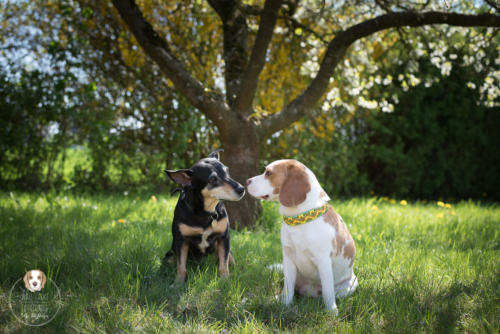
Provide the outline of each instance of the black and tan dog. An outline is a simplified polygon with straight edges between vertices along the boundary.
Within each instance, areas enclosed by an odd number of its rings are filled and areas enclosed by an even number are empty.
[[[175,208],[172,226],[173,241],[171,250],[166,253],[164,261],[171,262],[175,253],[177,261],[177,282],[184,282],[186,278],[186,262],[188,255],[197,256],[209,254],[217,250],[219,261],[219,275],[226,278],[229,274],[228,263],[234,261],[230,249],[229,223],[227,213],[222,200],[237,201],[243,197],[245,190],[242,185],[230,178],[227,167],[219,161],[219,152],[224,150],[217,150],[195,164],[189,169],[173,170],[164,170],[173,181],[182,186],[181,195]]]

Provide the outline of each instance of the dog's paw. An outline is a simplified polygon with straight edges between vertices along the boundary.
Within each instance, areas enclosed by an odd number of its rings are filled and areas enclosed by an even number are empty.
[[[328,308],[328,310],[332,315],[336,317],[337,315],[338,317],[338,309],[335,303],[334,305],[331,306],[333,307]]]

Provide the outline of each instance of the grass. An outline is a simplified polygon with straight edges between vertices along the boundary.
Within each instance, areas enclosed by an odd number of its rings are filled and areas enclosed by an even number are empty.
[[[355,269],[360,286],[353,296],[338,301],[339,317],[334,317],[324,310],[321,300],[295,297],[293,306],[287,309],[274,299],[282,287],[282,274],[265,269],[267,265],[282,261],[279,237],[280,220],[276,205],[266,203],[263,215],[255,231],[232,231],[232,248],[236,261],[229,280],[218,279],[215,256],[196,263],[188,262],[188,283],[182,288],[169,288],[175,277],[175,266],[161,267],[161,258],[171,243],[170,226],[176,199],[157,195],[52,195],[16,193],[0,195],[0,332],[91,333],[230,333],[261,333],[286,331],[293,333],[408,333],[412,332],[435,333],[469,332],[474,333],[496,333],[500,327],[500,209],[498,205],[487,205],[469,201],[448,205],[444,203],[406,203],[377,198],[333,201],[334,206],[348,224],[357,246]],[[41,327],[29,327],[17,321],[9,308],[9,290],[28,269],[42,269],[61,290],[62,306],[54,320]]]

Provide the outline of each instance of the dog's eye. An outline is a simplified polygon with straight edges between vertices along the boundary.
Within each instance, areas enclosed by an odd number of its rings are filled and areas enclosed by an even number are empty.
[[[269,170],[266,170],[265,175],[267,177],[268,177],[273,173]]]
[[[216,184],[217,182],[217,177],[213,175],[211,177],[210,175],[208,182],[211,184]]]

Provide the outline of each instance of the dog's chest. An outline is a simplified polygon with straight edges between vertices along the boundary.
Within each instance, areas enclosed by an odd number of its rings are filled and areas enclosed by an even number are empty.
[[[194,226],[190,226],[186,224],[180,223],[179,226],[179,230],[182,236],[192,244],[196,245],[202,253],[205,253],[209,247],[213,244],[215,239],[219,236],[223,235],[227,231],[228,223],[227,216],[219,220],[212,220],[212,223],[207,227]]]

